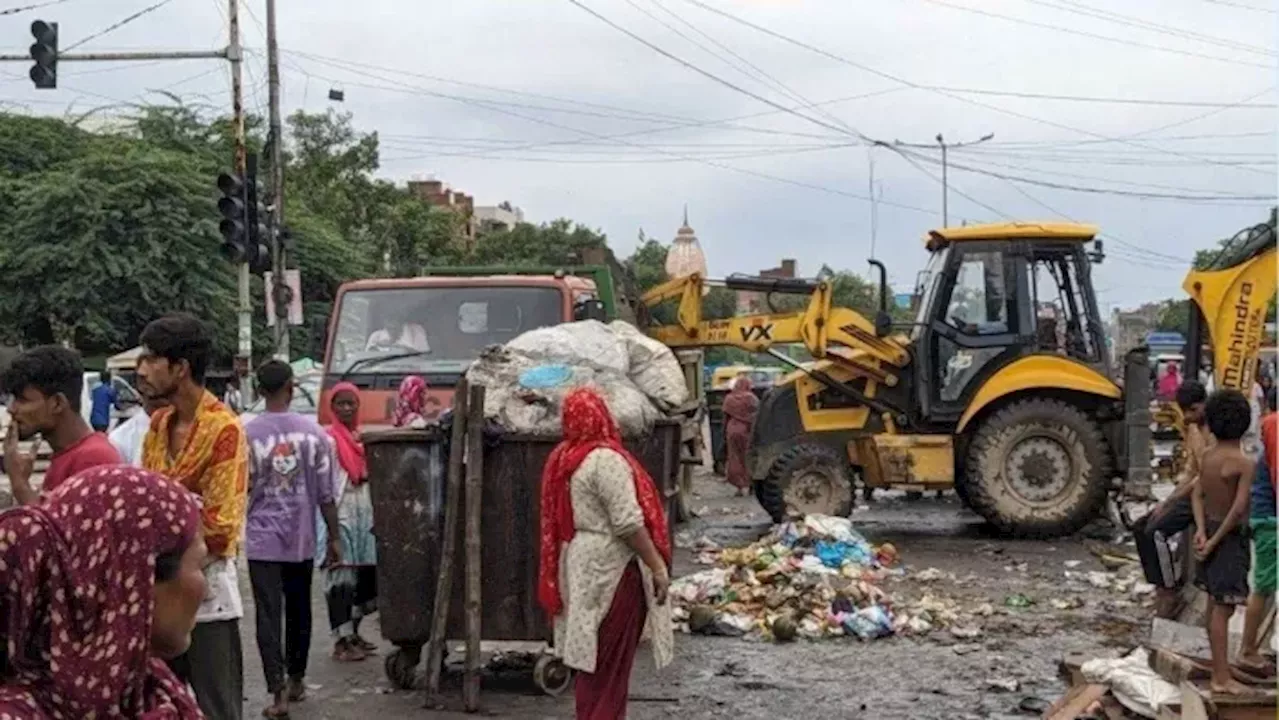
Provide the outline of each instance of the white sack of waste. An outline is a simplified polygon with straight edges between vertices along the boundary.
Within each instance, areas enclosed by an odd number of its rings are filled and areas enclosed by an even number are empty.
[[[507,343],[504,348],[539,363],[563,363],[575,366],[582,366],[626,376],[630,367],[629,348],[609,326],[595,320],[587,320],[531,330],[518,336]]]
[[[663,409],[670,409],[681,405],[689,399],[688,390],[681,367],[673,352],[664,344],[643,334],[634,326],[623,321],[614,321],[608,326],[626,347],[629,361],[628,376],[636,386]]]
[[[486,385],[485,415],[511,431],[541,436],[556,436],[561,433],[560,410],[564,396],[576,387],[591,386],[601,394],[626,437],[645,435],[662,416],[659,407],[669,408],[684,402],[686,396],[679,364],[669,349],[641,335],[637,329],[590,320],[534,330],[523,334],[503,346],[487,348],[467,372],[469,382]],[[633,357],[640,361],[640,371],[633,376]]]
[[[1150,668],[1148,653],[1144,648],[1137,648],[1126,657],[1117,659],[1093,659],[1082,664],[1081,673],[1088,682],[1108,685],[1119,702],[1133,712],[1151,718],[1156,718],[1162,705],[1177,703],[1180,697],[1180,689],[1165,680]]]

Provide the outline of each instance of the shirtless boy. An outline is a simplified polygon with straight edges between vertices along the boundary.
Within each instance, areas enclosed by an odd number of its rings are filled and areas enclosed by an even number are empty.
[[[1242,452],[1241,439],[1249,429],[1252,418],[1249,400],[1240,391],[1225,389],[1213,393],[1205,405],[1205,419],[1217,443],[1204,452],[1200,466],[1200,476],[1192,495],[1193,512],[1196,524],[1194,547],[1199,564],[1195,584],[1208,594],[1212,604],[1207,623],[1212,665],[1210,685],[1213,692],[1232,693],[1248,692],[1248,688],[1233,678],[1228,660],[1228,622],[1238,605],[1245,604],[1249,595],[1248,574],[1250,562],[1249,542],[1243,523],[1248,512],[1251,484],[1254,474],[1254,461]]]

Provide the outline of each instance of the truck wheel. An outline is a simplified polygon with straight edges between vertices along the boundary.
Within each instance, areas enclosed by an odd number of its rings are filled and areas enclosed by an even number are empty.
[[[847,460],[834,450],[824,445],[800,443],[781,453],[770,468],[766,478],[758,484],[757,495],[762,506],[775,522],[781,522],[790,517],[812,514],[823,514],[844,517],[851,513],[853,502],[853,486],[851,469]]]
[[[679,469],[679,477],[677,481],[678,493],[675,504],[675,519],[676,524],[687,522],[695,517],[691,506],[692,496],[692,471],[687,465]]]
[[[961,494],[972,508],[1004,533],[1045,537],[1074,533],[1092,519],[1105,499],[1108,484],[1109,458],[1106,443],[1097,425],[1080,409],[1062,401],[1041,398],[1016,401],[987,418],[974,434],[969,449]]]

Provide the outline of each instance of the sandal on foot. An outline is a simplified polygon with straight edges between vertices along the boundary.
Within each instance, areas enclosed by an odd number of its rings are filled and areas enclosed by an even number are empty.
[[[306,688],[304,680],[299,678],[292,678],[288,680],[286,696],[289,702],[300,702],[306,700]]]

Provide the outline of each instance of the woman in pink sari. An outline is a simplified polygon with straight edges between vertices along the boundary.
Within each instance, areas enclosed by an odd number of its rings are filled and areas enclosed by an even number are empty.
[[[737,379],[722,405],[725,427],[726,456],[726,480],[737,489],[737,496],[745,495],[751,481],[746,462],[746,457],[750,444],[750,435],[759,405],[759,400],[754,394],[751,380],[745,374]]]
[[[1170,362],[1165,365],[1165,373],[1160,377],[1158,385],[1158,395],[1161,400],[1171,400],[1176,397],[1177,391],[1182,382],[1182,380],[1177,363]]]

